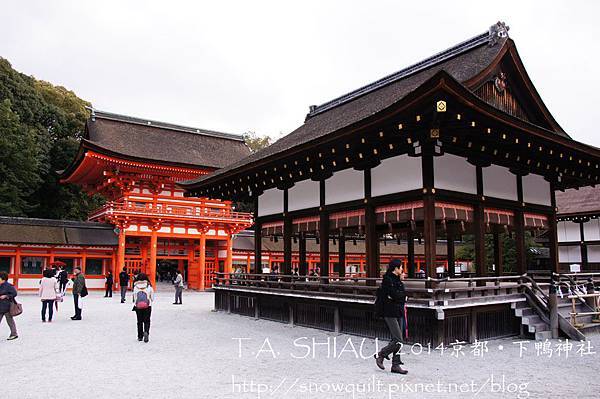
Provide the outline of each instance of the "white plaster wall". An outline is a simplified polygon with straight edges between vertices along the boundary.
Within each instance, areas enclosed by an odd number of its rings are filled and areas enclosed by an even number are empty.
[[[577,241],[581,241],[580,233],[580,229],[579,224],[569,221],[562,221],[557,223],[557,229],[558,241],[560,242]]]
[[[543,176],[532,174],[522,177],[523,195],[524,202],[529,203],[551,206],[551,200],[550,183],[545,180]]]
[[[258,199],[258,216],[262,216],[276,214],[283,212],[283,203],[284,191],[276,188],[272,188],[274,189],[266,190]]]
[[[445,154],[438,157],[434,157],[434,184],[435,188],[473,194],[477,194],[476,172],[476,168],[473,164],[468,163],[466,159],[452,154]]]
[[[492,165],[482,169],[483,188],[484,196],[517,201],[518,200],[517,187],[517,177],[507,168],[496,165]]]
[[[581,262],[581,251],[579,246],[559,246],[559,263],[576,263]]]
[[[292,211],[317,207],[320,205],[320,201],[319,182],[308,179],[296,183],[293,187],[288,190],[288,211]]]
[[[589,262],[600,262],[600,245],[589,245],[591,246],[587,246],[588,263]]]
[[[325,188],[326,204],[331,204],[355,200],[364,198],[364,176],[363,172],[352,169],[346,169],[337,172],[331,177],[325,181]]]
[[[587,241],[600,240],[600,220],[598,219],[591,219],[591,220],[585,223],[584,224],[584,240]]]
[[[378,196],[423,188],[421,157],[411,157],[405,154],[383,160],[381,164],[371,170],[371,190],[372,196]]]

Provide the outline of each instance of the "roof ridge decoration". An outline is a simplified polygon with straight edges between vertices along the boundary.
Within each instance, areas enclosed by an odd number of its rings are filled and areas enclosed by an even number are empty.
[[[380,79],[320,105],[310,105],[306,119],[307,119],[355,99],[366,94],[379,89],[382,87],[412,75],[420,71],[431,67],[479,46],[486,44],[491,47],[495,46],[503,39],[508,37],[508,33],[509,27],[503,22],[499,21],[491,26],[488,31],[478,35],[440,52],[423,60]]]
[[[186,126],[165,122],[158,121],[104,111],[99,110],[92,107],[86,107],[90,112],[90,118],[92,122],[95,122],[97,118],[102,119],[122,122],[152,127],[167,129],[175,131],[179,131],[187,133],[196,134],[238,141],[244,141],[243,136],[235,134]]]

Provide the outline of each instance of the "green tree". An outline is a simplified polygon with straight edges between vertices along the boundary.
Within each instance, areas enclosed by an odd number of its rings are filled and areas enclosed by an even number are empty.
[[[91,105],[63,87],[53,85],[15,71],[7,60],[0,58],[0,100],[3,104],[3,111],[7,116],[7,120],[0,124],[0,135],[4,138],[1,151],[11,151],[15,145],[22,156],[13,154],[12,159],[0,158],[0,173],[8,175],[8,171],[12,171],[12,183],[4,179],[0,213],[4,215],[16,215],[34,217],[66,219],[64,218],[85,219],[90,211],[98,206],[103,199],[97,196],[89,198],[79,187],[60,184],[57,171],[65,169],[74,158],[78,148],[78,141],[82,136],[87,116],[86,106]],[[10,195],[10,187],[14,187],[20,193]],[[15,143],[6,144],[10,136]]]
[[[270,136],[266,135],[261,136],[254,132],[250,131],[243,134],[243,137],[247,145],[253,153],[259,150],[267,147],[272,144],[272,140]]]
[[[37,142],[38,136],[34,130],[20,123],[19,115],[12,110],[10,99],[4,99],[0,104],[0,214],[10,216],[26,216],[32,208],[28,201],[29,197],[34,191],[41,180],[38,173],[39,167],[39,146]]]

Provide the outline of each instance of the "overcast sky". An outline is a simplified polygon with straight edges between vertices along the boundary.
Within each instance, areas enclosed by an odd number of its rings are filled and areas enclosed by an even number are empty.
[[[597,133],[600,99],[600,44],[600,2],[596,1],[412,1],[225,1],[44,1],[2,0],[0,11],[0,56],[8,59],[17,70],[68,88],[99,109],[157,120],[235,133],[250,131],[275,136],[288,133],[302,123],[310,104],[319,104],[395,71],[486,30],[499,19],[506,22],[532,80],[555,118],[574,139],[600,147],[600,137]]]

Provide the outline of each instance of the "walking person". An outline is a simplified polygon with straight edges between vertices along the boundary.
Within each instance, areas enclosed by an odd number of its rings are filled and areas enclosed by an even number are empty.
[[[389,262],[388,268],[383,278],[381,286],[378,290],[376,304],[376,312],[383,317],[392,337],[388,345],[381,349],[375,357],[377,367],[381,369],[385,369],[384,362],[393,353],[391,373],[407,374],[407,371],[401,368],[401,363],[400,351],[402,346],[403,334],[402,326],[404,326],[404,307],[406,300],[404,285],[402,281],[404,277],[401,260],[394,259]]]
[[[105,282],[106,289],[104,298],[105,297],[111,297],[112,299],[113,287],[114,281],[112,272],[110,271],[109,270],[105,277],[106,281]]]
[[[59,289],[60,293],[64,296],[66,289],[68,281],[68,273],[65,269],[64,266],[60,266],[59,269],[58,275]]]
[[[59,294],[59,287],[57,279],[54,277],[55,273],[50,269],[48,270],[44,270],[42,280],[41,278],[38,294],[42,303],[42,307],[41,314],[42,322],[46,323],[46,313],[48,313],[48,322],[52,322],[53,315],[54,309],[54,304]]]
[[[154,298],[154,291],[148,280],[148,277],[144,272],[137,275],[137,280],[134,284],[133,289],[133,301],[134,305],[133,309],[136,313],[137,319],[137,333],[138,341],[143,341],[147,343],[149,340],[149,336],[151,313],[152,305]]]
[[[79,267],[74,268],[73,287],[72,291],[74,300],[75,314],[70,320],[82,320],[82,304],[81,298],[87,296],[87,290],[85,282],[85,278]]]
[[[8,274],[5,272],[0,272],[0,324],[5,317],[10,330],[10,334],[7,340],[13,340],[18,338],[18,335],[15,322],[13,317],[10,313],[10,309],[11,305],[14,301],[14,299],[17,295],[17,292],[14,286],[8,282]]]
[[[175,287],[175,302],[172,304],[176,305],[178,304],[181,305],[182,303],[182,294],[184,286],[184,283],[183,276],[179,270],[177,270],[175,279],[173,283]]]
[[[126,299],[126,293],[127,291],[130,278],[125,267],[124,267],[122,271],[119,274],[119,282],[121,297],[121,303],[125,303]]]

